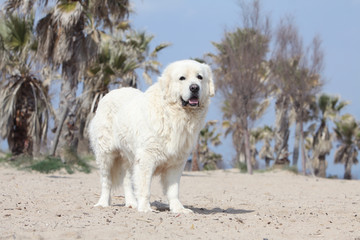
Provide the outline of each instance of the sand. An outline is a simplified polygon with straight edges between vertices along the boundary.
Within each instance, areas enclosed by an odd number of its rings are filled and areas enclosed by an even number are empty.
[[[100,190],[99,174],[95,169],[91,174],[77,173],[70,175],[64,173],[44,174],[22,171],[2,166],[0,166],[1,189],[0,200],[1,217],[0,226],[0,239],[263,239],[343,239],[360,240],[360,181],[332,180],[301,176],[287,171],[276,170],[252,175],[242,174],[235,170],[203,172],[184,172],[181,182],[180,198],[183,204],[193,210],[195,214],[174,214],[169,212],[166,200],[162,193],[158,178],[153,179],[151,202],[154,213],[139,213],[134,209],[125,208],[123,194],[121,188],[113,193],[112,206],[108,208],[96,208],[92,206],[98,201]]]

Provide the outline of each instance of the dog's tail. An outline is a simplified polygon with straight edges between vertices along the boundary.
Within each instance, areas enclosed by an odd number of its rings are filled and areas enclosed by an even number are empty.
[[[123,165],[122,158],[120,157],[118,157],[114,159],[113,164],[111,168],[110,175],[111,173],[111,177],[112,187],[113,189],[117,189],[122,184],[121,181],[121,174],[124,174],[122,170],[122,163]]]

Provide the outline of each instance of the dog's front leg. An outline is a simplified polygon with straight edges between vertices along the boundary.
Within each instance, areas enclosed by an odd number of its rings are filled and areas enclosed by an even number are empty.
[[[161,176],[161,180],[163,185],[164,194],[167,196],[169,204],[170,211],[176,213],[192,213],[193,211],[189,209],[184,208],[179,199],[179,187],[181,175],[185,164],[181,164],[181,165],[170,168],[163,172]]]
[[[134,167],[134,173],[133,178],[135,189],[135,194],[137,199],[138,209],[139,212],[147,212],[152,211],[151,207],[150,206],[150,190],[152,177],[154,170],[154,163],[149,159],[142,157],[143,158],[139,157]]]
[[[122,171],[124,171],[123,175],[124,174],[123,184],[125,199],[125,206],[131,208],[137,208],[138,204],[137,203],[136,197],[134,195],[133,185],[132,176],[132,169],[130,169],[130,166],[126,166],[127,168]]]

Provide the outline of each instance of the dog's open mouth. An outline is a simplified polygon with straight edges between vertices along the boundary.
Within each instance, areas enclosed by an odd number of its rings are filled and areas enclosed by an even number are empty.
[[[182,105],[183,107],[184,105],[184,107],[188,105],[192,107],[200,106],[199,105],[199,98],[196,96],[191,97],[188,101],[186,101],[182,98],[181,97]]]

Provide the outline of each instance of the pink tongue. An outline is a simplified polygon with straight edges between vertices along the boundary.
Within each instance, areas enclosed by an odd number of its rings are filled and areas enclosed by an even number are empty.
[[[193,105],[196,104],[200,103],[199,102],[197,98],[191,98],[193,99],[189,99],[189,103]]]

